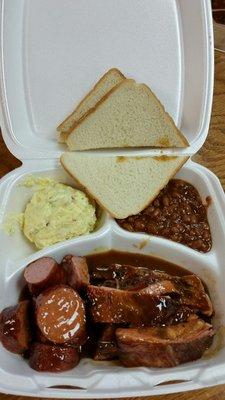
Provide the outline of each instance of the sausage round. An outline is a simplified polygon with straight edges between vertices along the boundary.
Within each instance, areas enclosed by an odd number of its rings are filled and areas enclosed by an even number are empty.
[[[35,370],[41,372],[60,372],[69,370],[75,367],[79,362],[79,354],[76,348],[72,347],[66,347],[40,343],[34,343],[31,348],[29,362],[30,367]]]
[[[51,345],[51,342],[48,341],[48,340],[43,334],[37,326],[35,328],[35,341],[39,342],[40,343],[49,344],[49,342]]]
[[[29,264],[26,268],[24,273],[24,277],[30,291],[33,295],[37,295],[47,288],[51,286],[55,286],[56,285],[65,283],[66,278],[66,274],[64,270],[53,258],[49,257],[43,257]]]
[[[29,322],[29,301],[22,301],[14,306],[6,308],[1,312],[0,317],[0,337],[2,344],[7,350],[11,352],[20,354],[26,351],[29,347],[29,343],[31,338]]]
[[[77,290],[81,289],[89,284],[90,280],[90,279],[87,262],[85,257],[74,256],[72,255],[68,255],[63,258],[62,262],[62,266],[66,272],[67,274],[67,281],[68,285],[69,285],[76,290]]]
[[[86,339],[86,320],[84,304],[77,292],[70,287],[63,285],[50,288],[38,296],[36,300],[36,321],[39,328],[43,335],[50,341],[57,344],[70,343],[78,346],[83,344]]]

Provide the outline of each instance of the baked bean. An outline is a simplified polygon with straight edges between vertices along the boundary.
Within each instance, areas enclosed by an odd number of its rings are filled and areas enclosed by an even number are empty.
[[[128,217],[127,221],[131,224],[133,224],[136,218],[134,217],[136,216],[132,216]]]
[[[160,201],[157,199],[153,201],[155,202],[153,203],[155,207],[159,207],[160,205]]]
[[[179,214],[177,213],[173,213],[171,217],[172,220],[177,220],[179,218]]]
[[[165,214],[163,213],[161,213],[160,220],[162,224],[162,226],[163,228],[166,224],[167,218]]]
[[[182,237],[180,235],[174,234],[176,235],[172,235],[171,234],[170,239],[176,242],[180,242]]]
[[[178,227],[179,232],[184,232],[185,228],[181,223],[177,223],[179,224],[176,224],[177,229]]]
[[[139,220],[135,220],[134,224],[135,230],[144,230],[145,228],[145,223],[143,221]]]
[[[200,239],[196,239],[198,240],[194,240],[192,243],[192,247],[197,249],[201,249],[204,244],[202,240]]]
[[[162,214],[165,218],[166,219],[168,220],[169,218],[167,217],[170,217],[173,211],[168,207],[164,207],[163,212],[163,214]]]
[[[191,218],[190,215],[184,214],[182,218],[183,219],[183,223],[184,221],[187,225],[188,224],[191,222]]]
[[[156,208],[158,209],[154,209],[156,210],[152,213],[152,215],[154,218],[158,217],[160,213],[160,209]]]
[[[208,245],[207,244],[203,242],[203,243],[201,247],[201,251],[207,251]]]
[[[163,228],[161,231],[161,235],[165,237],[169,236],[170,234],[170,229],[168,228]]]
[[[191,237],[195,237],[196,233],[197,233],[196,230],[197,229],[191,229],[189,233]]]
[[[174,225],[171,229],[171,232],[174,234],[178,234],[179,233],[179,229],[175,226]]]
[[[156,235],[165,237],[174,241],[182,243],[194,249],[202,252],[206,252],[210,250],[212,244],[209,224],[208,224],[206,207],[204,206],[196,189],[190,183],[180,180],[171,180],[165,188],[161,191],[152,204],[151,204],[144,210],[135,216],[131,216],[126,219],[117,221],[121,226],[129,231],[146,232],[152,235]]]
[[[177,199],[181,198],[181,196],[179,192],[177,191],[173,191],[172,193],[172,197]]]
[[[184,206],[183,206],[187,214],[190,214],[191,212],[191,206],[188,204],[184,204]]]
[[[165,195],[164,195],[162,199],[163,205],[166,207],[168,207],[170,203],[169,197]]]
[[[198,221],[197,216],[195,215],[191,215],[190,217],[190,221],[192,224],[196,224]]]
[[[175,180],[174,181],[174,185],[175,187],[179,187],[186,186],[186,182],[182,180],[177,179]]]
[[[157,229],[156,225],[154,225],[151,223],[147,225],[147,232],[153,234],[157,234]]]
[[[143,212],[143,213],[147,215],[151,215],[155,209],[153,206],[150,206],[146,208]]]
[[[189,215],[185,214],[184,213],[183,220],[185,223],[190,223],[191,219],[191,217]]]
[[[123,222],[121,226],[126,230],[131,231],[131,232],[134,231],[133,226],[132,227],[131,223],[125,222]]]
[[[203,234],[202,227],[197,224],[194,225],[195,229],[194,227],[196,233],[194,234],[198,237],[202,237],[202,232]]]
[[[202,235],[205,240],[209,240],[210,238],[210,234],[208,230],[204,230],[202,234]]]

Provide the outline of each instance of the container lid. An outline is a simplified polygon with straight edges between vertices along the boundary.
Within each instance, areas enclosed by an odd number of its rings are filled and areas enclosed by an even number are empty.
[[[1,125],[4,139],[10,151],[20,159],[58,158],[67,147],[56,142],[56,127],[74,108],[101,76],[110,68],[117,67],[127,76],[149,85],[159,98],[189,141],[190,145],[188,149],[178,150],[179,154],[187,153],[191,155],[197,152],[203,144],[207,136],[211,109],[213,86],[213,39],[210,0],[166,0],[143,0],[139,2],[135,0],[112,1],[98,0],[75,1],[71,0],[26,0],[18,2],[11,0],[2,0],[1,53],[0,77],[1,81]],[[160,150],[145,150],[149,155]],[[163,152],[170,154],[175,151],[171,149]]]

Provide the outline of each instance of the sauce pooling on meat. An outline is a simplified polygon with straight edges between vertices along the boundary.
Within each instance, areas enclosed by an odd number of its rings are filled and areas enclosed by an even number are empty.
[[[82,300],[78,294],[71,288],[66,286],[61,285],[53,289],[50,288],[39,295],[36,301],[36,318],[38,326],[47,339],[58,344],[70,342],[78,345],[83,344],[85,337],[85,327],[86,321],[84,305]]]
[[[166,273],[171,275],[180,276],[189,275],[193,273],[184,268],[175,264],[169,262],[165,260],[148,255],[133,253],[126,252],[114,250],[111,250],[106,252],[93,254],[86,256],[87,261],[92,284],[95,284],[97,279],[96,277],[99,271],[105,270],[106,274],[111,275],[109,266],[113,264],[117,264],[122,266],[127,265],[140,268],[140,267],[149,269],[154,270],[158,270]]]
[[[35,265],[28,266],[29,276],[25,276],[26,286],[20,296],[18,305],[4,309],[0,315],[0,338],[4,347],[12,352],[19,353],[28,358],[30,367],[40,372],[57,372],[69,370],[76,366],[82,357],[88,357],[98,361],[119,359],[123,366],[170,367],[200,358],[212,343],[214,331],[211,321],[214,311],[207,289],[198,276],[181,267],[160,259],[150,256],[111,250],[104,253],[80,257],[76,255],[67,255],[57,264],[54,259],[44,258],[35,261]],[[7,328],[13,318],[19,322],[19,329],[12,332]],[[57,285],[52,284],[55,278],[52,274],[52,266],[57,277]],[[37,265],[41,265],[41,270],[39,275]],[[34,279],[39,287],[33,287]]]

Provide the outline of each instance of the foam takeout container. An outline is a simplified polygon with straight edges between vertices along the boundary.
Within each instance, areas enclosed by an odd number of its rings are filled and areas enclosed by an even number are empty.
[[[108,68],[117,67],[126,75],[149,85],[158,96],[187,138],[190,144],[189,148],[180,150],[164,149],[163,154],[175,153],[193,155],[201,148],[207,136],[210,116],[213,88],[213,40],[210,1],[204,0],[115,0],[108,2],[104,0],[38,0],[1,0],[1,50],[0,69],[1,91],[1,124],[4,140],[10,151],[22,161],[22,166],[8,174],[0,181],[1,223],[10,211],[22,211],[31,194],[30,190],[19,185],[26,175],[50,176],[66,183],[74,184],[60,166],[58,157],[66,149],[55,141],[55,127]],[[98,225],[93,233],[38,251],[19,233],[9,238],[4,232],[0,232],[1,249],[0,290],[0,309],[17,302],[23,268],[31,261],[48,254],[59,260],[67,253],[83,255],[111,248],[157,256],[185,267],[200,276],[208,286],[216,311],[214,324],[219,329],[213,350],[200,360],[170,369],[124,368],[116,364],[83,359],[75,369],[61,374],[38,373],[32,370],[23,359],[0,348],[0,392],[41,397],[84,398],[95,398],[151,395],[196,389],[225,382],[225,350],[223,346],[223,327],[225,323],[225,272],[224,265],[225,219],[224,194],[218,179],[207,169],[190,160],[182,168],[177,176],[190,182],[197,188],[202,198],[211,195],[212,201],[208,213],[213,242],[212,251],[203,254],[177,243],[161,238],[138,233],[125,232],[107,213],[102,212]],[[159,150],[132,150],[124,153],[159,154]],[[102,152],[107,157],[111,152]]]

